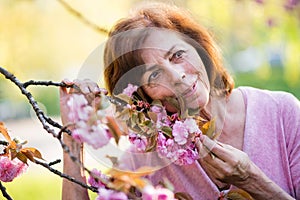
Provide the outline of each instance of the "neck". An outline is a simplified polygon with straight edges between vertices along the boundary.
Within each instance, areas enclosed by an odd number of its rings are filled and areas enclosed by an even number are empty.
[[[226,119],[227,114],[228,98],[227,96],[221,96],[223,97],[215,96],[211,96],[210,100],[208,104],[204,109],[202,112],[205,116],[206,114],[206,119],[213,120],[214,118],[216,127],[215,133],[218,135],[219,135],[223,132],[224,126]]]

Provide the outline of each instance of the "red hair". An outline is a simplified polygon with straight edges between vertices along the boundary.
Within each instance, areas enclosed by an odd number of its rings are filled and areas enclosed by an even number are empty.
[[[149,27],[163,28],[180,33],[191,39],[186,41],[195,47],[205,67],[212,87],[217,90],[221,90],[223,94],[229,95],[234,87],[234,81],[225,68],[222,61],[218,48],[209,32],[192,18],[188,12],[175,6],[163,3],[150,3],[142,6],[133,12],[126,18],[119,20],[109,33],[109,38],[106,45],[104,59],[104,63],[106,67],[104,73],[107,90],[112,94],[115,87],[120,78],[127,72],[136,66],[144,64],[143,61],[136,56],[139,50],[129,51],[125,49],[137,49],[140,44],[147,36],[145,32],[141,31],[137,34],[129,38],[125,38],[111,39],[116,35],[125,31],[136,29],[151,28]],[[131,81],[138,83],[139,80],[133,78]],[[126,52],[122,55],[117,54],[121,51]],[[126,87],[125,82],[121,87]],[[122,91],[117,90],[117,93]],[[136,78],[140,77],[138,74]]]

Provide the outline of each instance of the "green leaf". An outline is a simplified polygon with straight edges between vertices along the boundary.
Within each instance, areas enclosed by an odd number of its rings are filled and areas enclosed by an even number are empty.
[[[174,187],[172,183],[171,184],[170,180],[165,177],[163,177],[163,181],[160,181],[159,184],[163,187],[168,189],[172,191],[174,191]]]
[[[147,113],[150,119],[156,123],[157,121],[157,114],[154,112],[150,112],[150,111]]]
[[[143,125],[149,128],[152,128],[153,124],[151,120],[145,120],[143,123]]]
[[[106,155],[106,159],[107,158],[112,162],[113,166],[118,166],[119,162],[118,164],[118,158],[114,156],[112,156]]]
[[[130,109],[129,108],[127,109],[121,110],[123,111],[117,114],[117,118],[122,120],[127,121],[130,117]]]
[[[147,147],[145,151],[148,152],[150,152],[156,149],[157,141],[157,135],[154,135],[148,138],[148,143]]]
[[[145,120],[145,116],[144,113],[140,112],[138,114],[138,123],[142,124]]]
[[[173,138],[172,131],[172,129],[171,128],[167,126],[163,126],[161,129],[169,138]]]
[[[179,98],[178,100],[174,98],[168,97],[166,99],[168,103],[169,103],[176,108],[177,112],[180,112],[181,111],[180,107],[185,105],[181,102],[183,102],[182,98]]]
[[[115,98],[118,98],[126,102],[127,103],[128,103],[132,100],[131,99],[128,95],[121,93],[117,95],[116,94]]]
[[[155,105],[158,106],[163,107],[162,102],[159,100],[153,100],[151,104],[151,105]]]

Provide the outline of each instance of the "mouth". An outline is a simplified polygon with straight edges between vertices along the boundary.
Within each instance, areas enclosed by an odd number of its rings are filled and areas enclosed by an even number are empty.
[[[197,80],[194,82],[193,83],[188,89],[183,92],[181,96],[185,98],[189,97],[195,94],[197,87]]]

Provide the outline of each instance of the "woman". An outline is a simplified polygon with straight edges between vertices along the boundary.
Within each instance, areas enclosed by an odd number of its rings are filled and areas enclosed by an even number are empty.
[[[186,12],[174,6],[154,3],[143,7],[128,17],[118,22],[110,33],[105,52],[105,76],[108,92],[112,94],[118,94],[125,88],[128,83],[139,85],[142,91],[141,96],[150,101],[156,99],[160,99],[169,112],[176,112],[180,103],[181,110],[186,109],[191,113],[199,113],[203,117],[210,119],[216,115],[217,120],[217,130],[221,131],[217,144],[204,135],[197,144],[199,151],[203,152],[208,146],[211,150],[211,154],[204,155],[196,162],[191,165],[179,166],[172,164],[165,167],[156,172],[151,178],[155,185],[165,175],[174,185],[176,192],[187,192],[195,199],[218,199],[220,193],[236,187],[245,190],[255,199],[300,199],[300,143],[296,138],[300,136],[300,105],[298,99],[287,93],[266,91],[248,87],[242,87],[235,89],[233,81],[223,65],[217,48],[208,32],[191,18]],[[73,199],[71,195],[81,199],[88,198],[85,191],[65,181],[62,194]],[[96,85],[86,81],[77,83],[84,93],[88,94],[99,91]],[[66,158],[64,164],[66,173],[79,176],[79,167],[74,168],[74,164]],[[74,152],[79,154],[80,147],[73,142],[71,138],[65,138],[66,142],[70,144]],[[66,90],[61,90],[62,106],[69,94]],[[63,122],[67,123],[64,109],[62,109]],[[176,99],[178,104],[170,103],[169,99]]]

